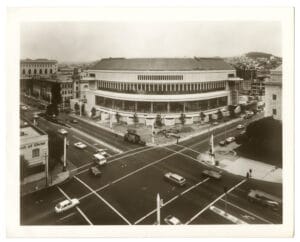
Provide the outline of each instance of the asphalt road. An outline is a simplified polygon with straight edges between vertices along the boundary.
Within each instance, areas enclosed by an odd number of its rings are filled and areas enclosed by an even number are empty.
[[[222,179],[218,181],[204,177],[201,173],[208,166],[197,161],[198,154],[208,149],[208,135],[203,135],[176,145],[165,147],[142,147],[120,154],[115,154],[108,158],[108,164],[101,168],[103,175],[99,177],[95,177],[90,173],[88,165],[78,171],[77,175],[67,182],[58,186],[50,188],[46,191],[37,192],[21,198],[21,224],[31,225],[50,224],[64,225],[77,224],[111,225],[142,224],[154,224],[156,220],[156,196],[158,192],[163,202],[161,210],[161,223],[165,225],[164,218],[169,215],[176,216],[182,223],[191,224],[229,224],[234,222],[209,209],[211,205],[223,210],[235,218],[250,224],[278,224],[282,223],[282,212],[272,210],[247,200],[247,194],[250,189],[260,189],[281,198],[282,185],[253,180],[247,180],[243,177],[223,172]],[[77,207],[60,214],[55,214],[54,205],[68,197],[77,198],[81,201]],[[186,178],[187,182],[184,187],[179,187],[164,180],[164,174],[169,171],[177,173]],[[238,133],[235,127],[227,127],[226,135],[234,135]],[[224,139],[224,130],[218,130],[214,132],[216,139]],[[224,185],[228,190],[228,195],[224,195]]]

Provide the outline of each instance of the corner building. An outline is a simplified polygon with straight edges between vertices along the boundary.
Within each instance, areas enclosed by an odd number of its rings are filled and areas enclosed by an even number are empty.
[[[122,120],[128,124],[133,123],[133,116],[136,112],[140,122],[150,126],[154,121],[157,115],[160,114],[165,125],[173,125],[180,122],[179,117],[183,112],[186,117],[186,123],[191,123],[199,121],[200,112],[207,114],[212,114],[231,105],[237,104],[239,85],[241,79],[236,77],[236,72],[233,67],[219,58],[138,58],[134,59],[116,58],[110,58],[101,60],[88,70],[88,77],[84,78],[89,81],[89,89],[85,92],[86,100],[86,106],[88,113],[94,106],[101,117],[101,120],[114,119],[114,114],[118,112]]]

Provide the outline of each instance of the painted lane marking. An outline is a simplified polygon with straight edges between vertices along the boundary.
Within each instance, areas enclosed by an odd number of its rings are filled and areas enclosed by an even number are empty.
[[[103,202],[108,206],[117,214],[128,224],[131,225],[131,223],[116,209],[108,202],[94,190],[84,182],[80,179],[75,176],[73,177],[87,188],[94,194]]]
[[[247,224],[246,222],[236,217],[215,206],[210,206],[210,208],[209,209],[220,216],[230,221],[235,224]]]
[[[203,165],[208,167],[212,167],[212,166],[202,161],[198,160],[195,158],[189,155],[182,153],[185,149],[186,151],[186,148],[182,150],[178,151],[175,151],[169,148],[165,147],[163,147],[163,148],[172,152],[174,152],[174,154],[178,154],[184,156],[197,162],[202,164]]]
[[[190,219],[186,222],[186,225],[190,224],[193,221],[200,215],[210,207],[225,196],[226,194],[224,193],[210,203],[197,213]],[[237,184],[227,191],[227,193],[229,193],[247,181],[247,179],[245,179],[243,180]]]
[[[73,212],[59,219],[61,221],[72,216],[76,214],[77,213]]]
[[[154,149],[158,148],[156,147],[150,147],[150,148],[135,152],[135,153],[128,154],[124,156],[113,159],[107,162],[107,164],[109,164],[115,161],[120,160],[120,159],[129,157],[137,154],[140,153]],[[78,168],[73,169],[72,171],[79,170],[77,169],[82,168],[95,162],[93,162],[93,161],[89,163],[82,166]],[[75,174],[78,175],[82,173],[86,172],[90,169],[85,169],[77,173]],[[118,155],[120,154],[115,154]]]
[[[197,183],[186,190],[182,192],[178,195],[177,195],[166,202],[163,203],[161,207],[163,207],[167,205],[186,193],[197,187],[202,184],[209,180],[211,178],[207,178]],[[154,209],[153,210],[144,216],[139,219],[134,223],[135,225],[139,223],[157,211],[158,210]]]
[[[88,218],[77,205],[76,207],[77,211],[81,214],[86,221],[91,225],[93,225],[92,223]],[[58,190],[69,200],[71,200],[69,196],[58,186],[57,185]]]
[[[82,142],[86,143],[87,144],[91,147],[95,149],[95,153],[97,149],[98,151],[99,147],[97,147],[90,143],[86,141],[75,135],[73,135],[73,137],[81,141]],[[109,157],[112,156],[110,153],[106,152],[109,156]]]
[[[256,218],[269,224],[274,224],[268,220],[261,217],[251,212],[236,205],[232,203],[227,201],[227,204],[240,210],[247,214],[251,215],[251,216]],[[226,202],[224,199],[221,199],[221,201]]]
[[[98,189],[94,190],[97,192],[103,189],[108,186],[118,182],[141,171],[162,161],[166,159],[175,155],[177,153],[172,153],[160,159],[150,163],[138,169],[123,176],[113,181],[108,184],[107,184],[103,187],[98,188]],[[92,192],[85,195],[78,199],[80,200],[87,197],[92,194]]]

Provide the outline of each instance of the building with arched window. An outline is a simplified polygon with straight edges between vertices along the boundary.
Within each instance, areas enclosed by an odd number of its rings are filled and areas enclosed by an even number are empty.
[[[122,120],[127,123],[132,123],[134,114],[138,115],[140,123],[151,124],[159,113],[166,125],[172,125],[180,121],[180,115],[184,112],[188,124],[199,120],[199,113],[203,112],[207,114],[215,113],[220,109],[225,109],[229,105],[237,103],[239,84],[241,79],[236,77],[236,72],[234,68],[220,58],[137,58],[133,59],[117,58],[108,58],[100,61],[88,70],[88,77],[82,78],[89,83],[89,89],[85,91],[86,101],[86,110],[96,109],[102,120],[109,119],[118,112]]]

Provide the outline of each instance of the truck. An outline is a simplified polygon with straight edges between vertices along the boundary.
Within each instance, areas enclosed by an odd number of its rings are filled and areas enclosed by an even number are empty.
[[[135,132],[137,131],[133,129],[128,129],[126,134],[124,136],[124,141],[131,142],[129,143],[134,143],[136,144],[141,143],[141,139],[139,135]]]

